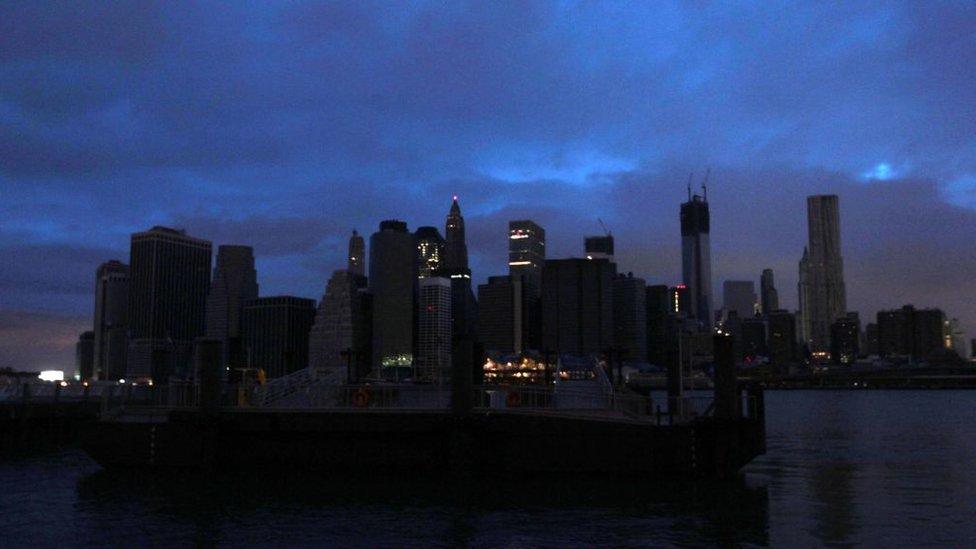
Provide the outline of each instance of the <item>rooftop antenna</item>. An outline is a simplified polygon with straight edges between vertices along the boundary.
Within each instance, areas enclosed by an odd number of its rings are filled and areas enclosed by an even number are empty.
[[[703,194],[703,201],[707,202],[707,184],[710,174],[710,167],[707,168],[705,179],[704,177],[702,184]]]
[[[690,172],[687,186],[688,200],[690,202],[692,197],[691,192],[691,187],[693,179],[693,172]]]

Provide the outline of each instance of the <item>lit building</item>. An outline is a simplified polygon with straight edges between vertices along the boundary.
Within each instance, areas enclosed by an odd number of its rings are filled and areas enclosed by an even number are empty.
[[[244,367],[245,359],[241,342],[241,310],[243,301],[258,298],[258,288],[253,251],[250,246],[220,245],[218,251],[212,281],[206,304],[206,337],[218,339],[222,342],[223,364],[233,370]]]
[[[534,353],[516,353],[514,354],[489,354],[483,367],[483,378],[486,385],[546,385],[546,365],[543,358]],[[550,373],[550,382],[552,382],[554,373]]]
[[[538,292],[525,277],[517,275],[489,277],[487,283],[478,286],[479,321],[479,337],[486,350],[504,354],[517,354],[529,349],[537,349],[539,345],[539,307]]]
[[[616,266],[605,259],[575,259],[546,260],[543,272],[542,307],[543,349],[561,354],[582,355],[600,354],[613,346],[613,309],[612,286]]]
[[[774,279],[774,273],[772,269],[763,269],[761,276],[760,288],[761,300],[761,309],[763,314],[766,315],[775,310],[779,309],[779,303],[778,292],[775,286]]]
[[[688,288],[689,300],[688,310],[691,317],[696,319],[702,328],[710,328],[712,324],[712,295],[709,235],[710,231],[710,217],[707,196],[692,195],[689,188],[689,200],[681,205],[682,263],[683,283]]]
[[[369,276],[369,289],[373,297],[372,332],[372,361],[374,373],[382,375],[381,367],[393,367],[410,366],[413,361],[415,295],[417,282],[416,247],[414,235],[408,232],[405,221],[387,220],[380,223],[380,229],[370,237]]]
[[[148,231],[133,234],[131,238],[128,311],[129,341],[125,379],[139,379],[168,380],[171,375],[186,376],[191,370],[193,340],[205,334],[206,300],[210,285],[212,246],[210,241],[189,236],[182,230],[156,226]]]
[[[348,243],[348,248],[347,271],[355,275],[361,276],[365,276],[365,243],[363,237],[354,229]]]
[[[125,377],[128,341],[128,304],[130,275],[129,266],[116,260],[112,260],[102,264],[98,267],[96,274],[93,356],[94,362],[92,376],[98,379],[116,380]]]
[[[534,288],[537,295],[541,290],[542,271],[545,259],[545,230],[531,220],[516,220],[509,222],[509,274],[513,277],[522,277]]]
[[[415,379],[442,385],[449,383],[451,376],[452,324],[451,303],[451,283],[449,279],[441,277],[430,277],[420,280],[418,292],[417,339],[417,354],[415,366]]]
[[[76,370],[80,379],[86,381],[94,379],[94,343],[95,335],[93,331],[85,331],[80,335],[75,347],[75,360]]]
[[[646,284],[643,279],[634,277],[631,272],[626,275],[618,274],[613,280],[612,292],[613,296],[614,346],[619,354],[618,358],[624,361],[644,363],[647,358],[647,306]]]
[[[316,311],[315,300],[290,296],[274,296],[248,300],[243,302],[242,313],[242,324],[243,344],[249,366],[263,370],[268,378],[277,378],[302,369],[308,365],[309,335]]]
[[[683,283],[669,289],[669,308],[672,313],[677,314],[682,314],[691,317],[691,302],[690,293],[688,287]]]
[[[608,234],[603,236],[589,236],[584,238],[585,256],[588,259],[605,259],[611,262],[614,262],[614,240],[612,235]]]
[[[726,313],[735,312],[739,319],[742,320],[753,317],[755,314],[756,302],[757,298],[753,281],[742,281],[728,280],[723,282],[723,308]]]
[[[317,310],[313,325],[309,334],[309,365],[319,369],[342,370],[340,377],[344,382],[358,381],[368,375],[371,366],[371,332],[372,328],[371,297],[367,289],[367,278],[347,270],[336,270],[331,276]]]
[[[417,252],[418,278],[424,278],[434,276],[438,276],[445,262],[445,241],[436,227],[426,226],[417,229],[415,233]]]
[[[813,353],[829,350],[830,342],[830,327],[835,320],[844,317],[846,310],[846,293],[843,275],[843,262],[841,254],[841,247],[838,197],[834,195],[819,195],[807,197],[808,227],[809,242],[800,261],[798,290],[800,309],[799,323],[801,339]]]

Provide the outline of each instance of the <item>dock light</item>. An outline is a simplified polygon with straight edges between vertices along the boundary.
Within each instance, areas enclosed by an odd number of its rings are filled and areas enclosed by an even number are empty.
[[[119,384],[123,384],[125,383],[125,379],[119,379]]]
[[[153,381],[151,380],[148,381],[148,386],[153,386]]]
[[[60,384],[61,387],[67,387],[68,385],[69,384],[65,381],[61,381]]]

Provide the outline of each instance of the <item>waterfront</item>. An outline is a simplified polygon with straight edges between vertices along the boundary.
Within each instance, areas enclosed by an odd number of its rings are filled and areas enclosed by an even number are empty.
[[[727,544],[803,546],[831,543],[885,546],[931,544],[972,545],[976,537],[976,469],[976,391],[768,391],[767,392],[768,453],[747,467],[739,480],[722,483],[605,483],[586,478],[524,479],[443,482],[439,479],[403,479],[375,478],[314,480],[269,474],[234,475],[214,480],[105,472],[75,448],[24,451],[3,457],[0,467],[0,545],[249,545],[253,544],[359,546],[427,545],[442,546],[613,546]]]

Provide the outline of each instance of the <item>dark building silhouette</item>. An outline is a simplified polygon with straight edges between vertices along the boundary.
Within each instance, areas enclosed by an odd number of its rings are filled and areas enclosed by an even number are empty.
[[[452,289],[452,334],[453,340],[472,338],[476,337],[475,329],[477,321],[477,304],[471,285],[471,272],[468,265],[468,258],[465,237],[465,225],[457,197],[455,195],[445,222],[445,258],[444,267],[438,275],[450,278]]]
[[[206,298],[209,290],[212,248],[212,242],[187,235],[185,231],[157,226],[148,231],[132,234],[130,252],[130,279],[128,304],[129,342],[126,378],[141,379],[167,380],[170,375],[187,375],[190,371],[193,339],[205,335]]]
[[[612,284],[615,273],[615,266],[606,259],[585,260],[575,259],[546,260],[543,272],[542,305],[543,348],[554,352],[577,355],[599,354],[613,347],[613,311]]]
[[[354,229],[348,243],[347,266],[347,271],[355,275],[361,276],[365,276],[365,243],[363,237]]]
[[[308,365],[309,335],[316,311],[315,300],[290,296],[274,296],[248,300],[243,303],[242,314],[243,345],[251,367],[263,369],[268,378],[280,377],[304,368]]]
[[[94,345],[95,335],[93,331],[86,331],[81,333],[75,347],[75,362],[76,370],[81,380],[86,381],[94,379],[94,355],[95,347]]]
[[[723,282],[723,308],[726,314],[731,311],[735,312],[740,320],[754,317],[756,300],[755,287],[753,281],[745,281],[727,280]]]
[[[373,298],[372,333],[373,343],[372,362],[377,374],[383,374],[378,369],[382,367],[411,366],[413,359],[415,302],[417,281],[416,246],[414,235],[408,232],[406,222],[394,220],[381,221],[379,230],[370,237],[369,276],[369,288]]]
[[[449,383],[451,379],[452,345],[451,283],[449,279],[441,277],[426,277],[419,281],[418,297],[417,352],[414,378],[422,381],[442,385]]]
[[[763,356],[768,356],[767,339],[767,322],[765,318],[749,317],[740,320],[737,336],[738,341],[736,346],[739,348],[743,361],[749,363],[758,357]]]
[[[608,234],[601,236],[589,236],[584,238],[584,243],[585,257],[588,259],[606,259],[612,263],[614,260],[614,240],[612,235]]]
[[[689,200],[681,205],[682,263],[683,283],[688,288],[689,298],[688,310],[691,317],[696,319],[702,328],[711,328],[713,316],[710,253],[710,219],[709,208],[706,196],[692,195],[689,188]]]
[[[831,326],[831,360],[836,364],[851,364],[856,360],[860,352],[860,324],[858,320],[855,316],[849,316],[835,320]]]
[[[253,251],[250,246],[228,245],[220,245],[218,251],[212,281],[206,304],[206,337],[221,340],[222,346],[222,363],[232,371],[246,366],[241,337],[241,313],[243,302],[257,298],[259,293]]]
[[[671,312],[671,296],[667,285],[652,285],[646,287],[646,301],[645,305],[647,334],[646,339],[648,363],[661,366],[667,365],[667,339],[669,316]]]
[[[879,355],[878,325],[875,323],[868,323],[865,327],[865,346],[864,350],[865,354],[874,356]]]
[[[488,277],[488,282],[478,286],[479,322],[479,335],[486,350],[505,354],[518,353],[530,349],[538,349],[540,327],[538,321],[539,302],[537,290],[531,286],[526,277],[518,275]]]
[[[646,282],[641,278],[634,277],[632,273],[618,275],[613,279],[612,292],[613,296],[614,346],[620,359],[631,362],[645,362],[647,355],[647,309]]]
[[[877,316],[879,354],[883,357],[907,357],[915,361],[923,361],[946,353],[945,340],[946,316],[940,309],[916,309],[911,305],[906,305],[899,310],[878,311]]]
[[[843,275],[843,262],[841,254],[839,211],[839,201],[837,195],[816,195],[807,198],[809,242],[800,261],[798,289],[799,293],[800,315],[799,323],[801,339],[813,352],[830,350],[830,326],[836,320],[845,316],[846,308],[846,293]]]
[[[446,242],[436,227],[425,226],[417,229],[415,233],[417,252],[418,278],[424,278],[441,275],[446,264]]]
[[[112,380],[123,378],[126,370],[128,339],[128,308],[130,273],[129,266],[115,259],[102,264],[97,268],[96,277],[93,341],[93,378]]]
[[[345,373],[339,377],[344,381],[358,381],[368,374],[371,367],[372,343],[372,300],[367,288],[367,278],[347,270],[336,270],[328,281],[323,297],[319,304],[309,336],[309,366],[321,369],[338,369]]]
[[[523,277],[535,291],[537,295],[541,291],[542,271],[546,255],[545,248],[545,230],[531,220],[516,220],[509,222],[509,274],[514,277]]]
[[[766,315],[775,310],[779,309],[779,303],[778,292],[775,286],[774,279],[774,273],[772,269],[763,269],[761,276],[760,286],[761,302],[761,309],[763,314]]]
[[[773,310],[767,316],[767,337],[768,355],[772,363],[781,365],[790,363],[797,358],[797,344],[796,320],[795,315],[785,310]]]

